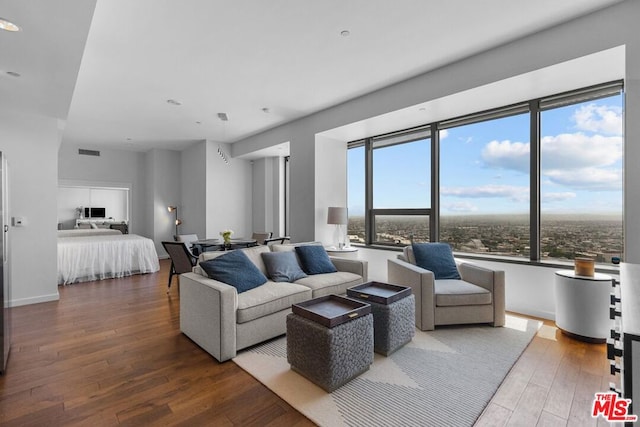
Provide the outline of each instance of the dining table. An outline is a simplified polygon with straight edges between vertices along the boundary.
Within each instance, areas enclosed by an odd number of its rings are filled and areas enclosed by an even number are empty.
[[[239,248],[255,246],[257,245],[257,239],[240,238],[236,238],[230,239],[230,243],[226,244],[220,239],[214,238],[209,239],[200,239],[192,242],[192,245],[200,247],[200,253],[208,250],[221,251]]]

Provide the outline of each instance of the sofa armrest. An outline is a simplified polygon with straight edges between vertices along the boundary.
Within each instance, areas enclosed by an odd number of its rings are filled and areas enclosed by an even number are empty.
[[[399,259],[388,259],[388,279],[389,283],[410,287],[415,297],[415,308],[416,326],[422,330],[433,330],[435,319],[435,305],[434,276],[432,272]]]
[[[494,307],[494,326],[503,326],[505,322],[505,273],[501,270],[492,270],[470,263],[462,262],[458,266],[462,279],[468,282],[484,288],[488,290],[492,293],[492,299]]]
[[[195,273],[185,273],[180,275],[180,327],[181,331],[220,362],[233,358],[236,354],[236,324],[237,292],[235,288],[226,284]]]
[[[337,257],[330,257],[332,262],[338,271],[346,272],[350,272],[358,275],[362,277],[363,283],[368,281],[368,262],[364,260],[360,260]]]

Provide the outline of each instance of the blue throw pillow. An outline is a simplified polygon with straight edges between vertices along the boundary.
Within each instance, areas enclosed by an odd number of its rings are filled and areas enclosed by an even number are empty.
[[[299,279],[303,278],[307,276],[301,268],[294,252],[288,251],[290,252],[265,252],[261,254],[269,276],[274,282],[294,282]]]
[[[236,250],[207,261],[201,262],[200,266],[207,274],[211,278],[235,287],[238,293],[241,293],[257,287],[267,282],[267,279],[261,271],[251,262],[244,252]]]
[[[303,245],[301,246],[296,246],[295,250],[301,262],[303,270],[310,275],[336,272],[337,271],[323,246],[317,245]]]
[[[416,260],[416,265],[422,268],[432,271],[436,279],[460,279],[461,277],[458,271],[452,252],[451,247],[445,243],[420,243],[412,245],[414,256]]]

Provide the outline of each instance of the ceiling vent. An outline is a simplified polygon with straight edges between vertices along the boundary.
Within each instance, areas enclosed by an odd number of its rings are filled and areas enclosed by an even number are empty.
[[[96,156],[100,156],[100,151],[94,150],[83,149],[79,149],[78,152],[79,155]]]

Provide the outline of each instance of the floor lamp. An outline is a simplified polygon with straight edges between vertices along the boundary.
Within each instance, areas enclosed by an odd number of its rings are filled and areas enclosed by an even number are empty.
[[[337,239],[334,238],[334,242],[337,240],[337,249],[342,250],[345,246],[345,234],[341,226],[348,224],[348,217],[347,208],[341,207],[328,207],[328,215],[327,224],[337,225],[336,226]]]
[[[175,236],[176,240],[179,233],[178,232],[178,226],[181,225],[182,221],[178,218],[178,210],[177,206],[168,206],[167,208],[169,212],[174,212],[175,216]]]

